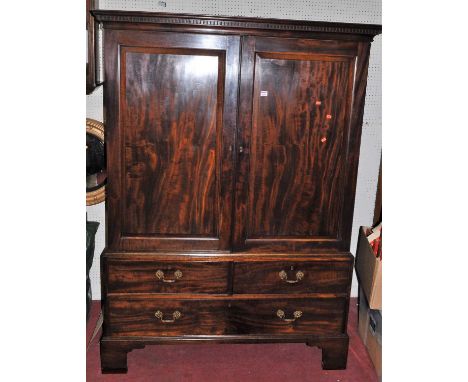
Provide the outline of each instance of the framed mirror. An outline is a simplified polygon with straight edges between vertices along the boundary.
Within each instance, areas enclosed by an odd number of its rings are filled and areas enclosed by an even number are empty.
[[[96,22],[90,12],[91,10],[95,9],[95,0],[86,0],[86,19],[87,41],[87,51],[86,74],[86,94],[88,95],[92,93],[94,89],[98,86],[96,79],[96,66],[95,59],[96,55],[95,46]]]
[[[104,126],[101,122],[88,118],[86,120],[86,205],[93,205],[105,201],[105,186],[107,178],[106,167],[106,163],[104,141]]]

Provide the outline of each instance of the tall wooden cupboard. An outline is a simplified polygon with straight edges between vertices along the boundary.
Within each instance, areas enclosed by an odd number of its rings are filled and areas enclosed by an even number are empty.
[[[126,372],[128,351],[153,344],[299,342],[322,349],[323,369],[345,369],[349,342],[346,329],[353,260],[349,251],[370,45],[381,26],[285,20],[97,10],[92,13],[104,29],[104,109],[107,163],[106,246],[101,262],[104,323],[101,344],[101,363],[103,372]]]

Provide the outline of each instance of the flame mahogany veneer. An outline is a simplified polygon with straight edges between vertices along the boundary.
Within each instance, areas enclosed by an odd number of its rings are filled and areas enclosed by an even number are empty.
[[[101,341],[101,364],[103,372],[127,372],[127,352],[147,345],[214,342],[223,343],[299,342],[322,348],[323,369],[346,368],[348,345],[346,329],[353,261],[349,251],[370,44],[381,26],[267,19],[96,10],[92,13],[104,29],[104,101],[107,163],[106,248],[101,258],[104,323]]]

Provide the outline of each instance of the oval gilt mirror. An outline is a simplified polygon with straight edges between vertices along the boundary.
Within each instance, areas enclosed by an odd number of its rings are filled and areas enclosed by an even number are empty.
[[[104,143],[104,126],[101,122],[88,118],[86,120],[86,205],[93,205],[101,202],[105,200],[105,187],[107,176]]]

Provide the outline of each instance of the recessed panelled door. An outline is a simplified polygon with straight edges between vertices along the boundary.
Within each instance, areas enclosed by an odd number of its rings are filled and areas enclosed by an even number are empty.
[[[111,153],[118,153],[118,158],[109,158],[111,184],[109,207],[109,213],[119,217],[109,219],[110,247],[128,250],[181,249],[219,250],[229,248],[231,231],[233,175],[233,148],[235,135],[239,50],[239,37],[135,31],[108,31],[106,37],[106,54],[116,55],[118,66],[107,65],[106,78],[110,84],[119,87],[119,99],[114,103],[118,109],[118,119],[107,124],[113,129],[109,143]]]
[[[237,193],[236,198],[236,212],[237,218],[234,237],[236,250],[266,250],[305,251],[316,247],[338,248],[343,245],[342,239],[344,203],[353,203],[346,194],[348,178],[347,173],[352,97],[357,48],[357,42],[331,41],[255,37],[248,37],[244,40],[242,53],[239,124]]]

